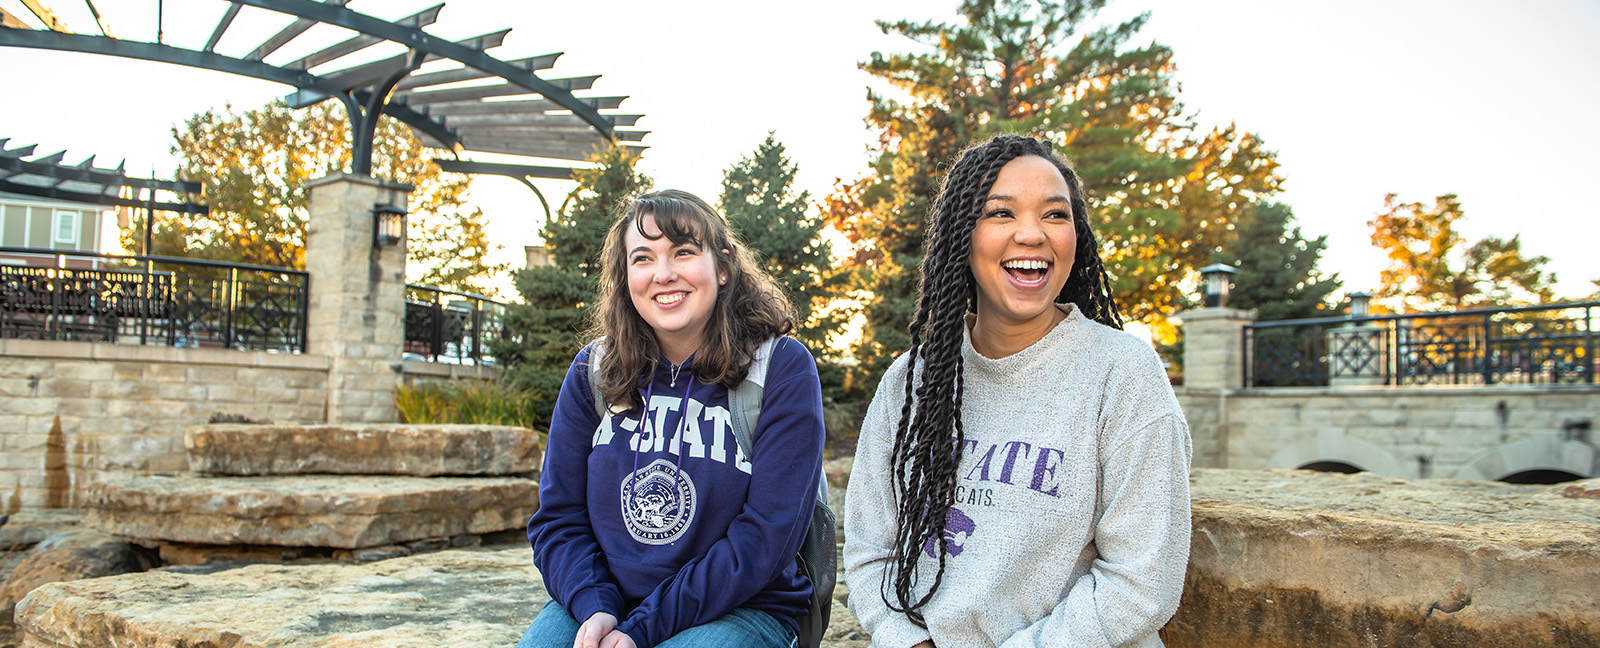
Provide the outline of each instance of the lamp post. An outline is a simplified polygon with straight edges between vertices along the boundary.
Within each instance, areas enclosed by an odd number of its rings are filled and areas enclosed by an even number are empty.
[[[1350,301],[1350,318],[1362,318],[1367,317],[1370,313],[1370,301],[1373,295],[1365,291],[1357,291],[1347,295]]]
[[[1228,265],[1219,263],[1200,269],[1202,280],[1202,294],[1204,307],[1220,308],[1226,306],[1233,275],[1238,273],[1237,269]]]
[[[404,232],[406,211],[402,208],[392,204],[382,203],[376,203],[373,208],[374,224],[374,247],[380,247],[396,245],[404,239]]]
[[[1334,387],[1382,385],[1386,383],[1389,364],[1388,357],[1388,342],[1385,329],[1369,318],[1372,294],[1362,290],[1346,294],[1349,304],[1348,323],[1330,327],[1326,334],[1326,347],[1329,351],[1328,358],[1329,385]]]

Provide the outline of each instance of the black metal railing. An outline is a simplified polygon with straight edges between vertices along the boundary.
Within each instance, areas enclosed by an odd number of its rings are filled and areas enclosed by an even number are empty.
[[[300,353],[305,352],[309,277],[304,271],[161,256],[121,255],[0,247],[0,255],[25,258],[37,265],[0,265],[0,338],[101,341],[124,344],[264,350]]]
[[[1243,332],[1244,385],[1250,387],[1354,385],[1484,385],[1514,383],[1595,383],[1600,339],[1594,328],[1600,302],[1590,301],[1527,307],[1348,318],[1320,318],[1247,324]]]
[[[488,339],[505,337],[507,333],[503,326],[505,304],[482,296],[417,285],[407,284],[406,292],[404,351],[409,355],[432,361],[460,364],[497,364],[485,345]]]

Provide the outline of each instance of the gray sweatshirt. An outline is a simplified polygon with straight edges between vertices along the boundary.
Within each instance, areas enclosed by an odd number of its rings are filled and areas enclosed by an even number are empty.
[[[1033,346],[1005,358],[988,359],[974,351],[968,334],[962,348],[965,376],[962,418],[966,434],[954,503],[946,524],[947,565],[939,590],[922,611],[929,627],[923,630],[885,605],[885,568],[891,568],[897,520],[889,461],[904,393],[907,357],[901,356],[884,376],[864,421],[845,506],[845,561],[850,607],[878,648],[906,648],[930,638],[940,648],[1047,646],[1073,647],[1162,646],[1157,633],[1178,606],[1188,557],[1190,526],[1188,479],[1191,451],[1188,428],[1158,357],[1143,340],[1086,319],[1074,307],[1062,306],[1069,316]],[[938,560],[925,553],[918,569],[918,597],[933,583]]]

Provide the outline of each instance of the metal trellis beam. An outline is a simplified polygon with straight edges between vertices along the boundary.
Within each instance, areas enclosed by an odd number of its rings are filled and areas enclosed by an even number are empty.
[[[124,40],[101,35],[73,33],[36,0],[22,0],[51,30],[32,29],[11,15],[0,12],[0,45],[108,55],[213,70],[285,84],[296,90],[285,98],[291,107],[306,107],[334,97],[344,103],[352,126],[353,173],[369,173],[378,116],[386,114],[412,127],[426,143],[460,152],[474,151],[559,160],[581,160],[610,141],[638,150],[647,131],[616,129],[635,127],[640,116],[601,113],[618,108],[624,97],[576,97],[593,86],[598,75],[543,79],[537,73],[553,66],[561,53],[502,60],[486,52],[503,44],[508,28],[461,40],[442,39],[423,30],[437,21],[445,5],[439,3],[392,22],[348,9],[349,0],[230,0],[199,50],[165,44],[159,35],[155,42]],[[286,26],[237,57],[216,51],[246,7],[291,18]],[[313,28],[323,24],[355,32],[354,36],[332,39],[285,63],[276,54],[300,38],[315,40],[328,36]],[[388,44],[397,45],[405,51],[374,61],[346,64],[355,54]],[[460,66],[417,73],[429,61],[450,61]],[[261,17],[245,12],[247,23]]]

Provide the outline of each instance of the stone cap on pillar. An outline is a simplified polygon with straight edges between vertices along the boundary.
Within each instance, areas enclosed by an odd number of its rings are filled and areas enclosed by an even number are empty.
[[[1258,313],[1253,309],[1241,309],[1222,307],[1203,307],[1179,313],[1172,318],[1178,325],[1201,321],[1220,320],[1255,321]]]
[[[308,190],[316,187],[341,181],[353,182],[409,193],[415,189],[414,185],[397,181],[363,175],[340,172],[336,172],[321,177],[306,181],[303,186]]]

